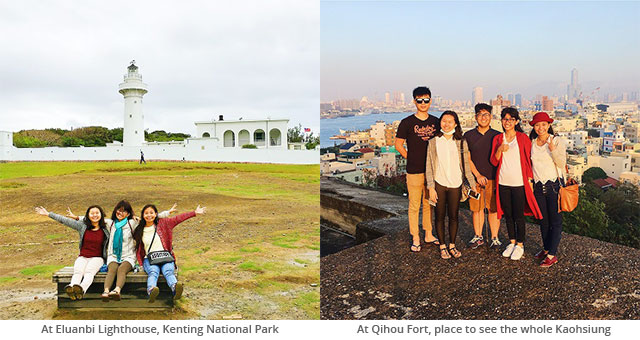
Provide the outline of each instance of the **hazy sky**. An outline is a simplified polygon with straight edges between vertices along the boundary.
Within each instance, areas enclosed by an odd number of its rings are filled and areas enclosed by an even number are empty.
[[[130,60],[135,59],[149,91],[144,98],[145,128],[195,134],[194,121],[208,120],[222,114],[228,119],[290,118],[290,127],[299,123],[319,132],[319,2],[314,0],[268,1],[45,1],[0,1],[0,130],[13,131],[54,127],[65,128],[98,125],[113,128],[122,126],[124,114],[123,97],[117,91]]]
[[[364,95],[382,97],[386,91],[401,91],[408,94],[417,84],[430,86],[433,94],[452,99],[471,100],[472,87],[483,86],[485,101],[497,94],[522,93],[527,98],[540,94],[547,95],[565,95],[572,67],[578,68],[580,81],[585,94],[600,86],[602,92],[640,91],[640,2],[415,2],[321,2],[321,100],[327,101],[339,98],[359,98]]]

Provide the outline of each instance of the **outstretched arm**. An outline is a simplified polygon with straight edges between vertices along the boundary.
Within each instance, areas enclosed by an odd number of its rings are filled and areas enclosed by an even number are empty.
[[[177,208],[177,203],[174,203],[170,210],[160,212],[159,214],[158,212],[158,218],[166,218],[170,216],[170,214],[171,214],[177,211],[176,206]]]
[[[183,213],[173,217],[163,219],[162,222],[167,223],[170,228],[173,228],[179,224],[187,219],[203,214],[206,212],[206,207],[200,207],[200,205],[198,205],[198,206],[194,211],[190,212]]]
[[[84,224],[83,222],[77,221],[71,218],[56,214],[52,212],[48,212],[44,207],[40,206],[35,208],[36,212],[37,213],[44,216],[47,216],[75,230],[80,231]]]

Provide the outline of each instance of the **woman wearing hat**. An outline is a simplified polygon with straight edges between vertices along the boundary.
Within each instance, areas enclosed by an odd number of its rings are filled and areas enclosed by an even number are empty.
[[[558,194],[561,185],[560,181],[566,165],[566,145],[559,137],[554,137],[551,124],[554,120],[544,112],[537,112],[530,123],[533,128],[529,136],[532,141],[531,157],[534,183],[534,195],[541,212],[540,226],[543,243],[543,248],[534,256],[541,261],[540,267],[549,267],[558,262],[556,254],[561,237],[562,227],[562,217],[558,210]]]

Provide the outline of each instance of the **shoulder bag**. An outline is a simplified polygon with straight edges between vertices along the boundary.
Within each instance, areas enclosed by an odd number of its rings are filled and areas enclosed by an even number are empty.
[[[567,174],[567,178],[566,183],[561,176],[557,176],[560,183],[560,187],[558,197],[558,212],[570,212],[574,210],[577,206],[579,199],[579,186],[577,182],[572,178],[568,177],[568,166],[565,167]],[[557,166],[556,171],[557,173]]]
[[[174,262],[175,260],[169,251],[164,250],[158,251],[149,252],[154,241],[157,233],[157,225],[152,239],[152,240],[147,250],[147,258],[151,266],[152,265],[160,265],[171,262]]]

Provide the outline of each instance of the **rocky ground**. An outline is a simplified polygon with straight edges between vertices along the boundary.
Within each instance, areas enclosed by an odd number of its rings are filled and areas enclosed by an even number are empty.
[[[460,230],[457,244],[463,255],[458,259],[442,260],[435,246],[424,246],[420,253],[409,252],[411,240],[408,231],[391,234],[322,258],[321,263],[321,284],[322,290],[321,317],[325,319],[640,319],[640,250],[575,235],[563,234],[558,255],[560,262],[551,268],[540,268],[534,255],[541,247],[539,227],[528,224],[524,258],[518,261],[513,261],[485,248],[475,250],[467,249],[465,243],[473,236],[470,211],[461,210]],[[506,227],[502,224],[500,239],[506,243]]]

